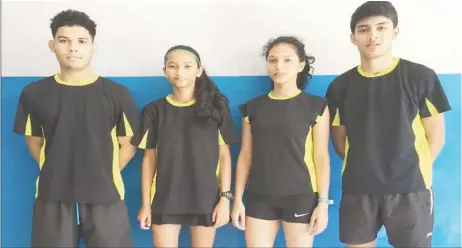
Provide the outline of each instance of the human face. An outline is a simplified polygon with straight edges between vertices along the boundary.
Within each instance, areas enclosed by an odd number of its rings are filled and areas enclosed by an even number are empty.
[[[202,66],[198,66],[198,63],[194,54],[188,51],[182,50],[177,50],[169,53],[167,57],[165,64],[164,72],[167,78],[172,85],[177,88],[194,87],[196,78],[201,76],[202,72]]]
[[[394,28],[392,20],[386,17],[382,16],[373,16],[371,17],[365,18],[359,21],[355,28],[355,32],[351,36],[351,40],[354,45],[356,45],[360,53],[361,57],[368,59],[374,59],[391,54],[392,50],[392,41],[397,37],[398,33],[398,28]]]
[[[298,73],[302,71],[305,65],[305,62],[300,60],[297,53],[296,47],[290,44],[284,43],[279,43],[271,48],[268,54],[267,61],[267,70],[270,77],[275,84],[279,84],[294,83],[296,86],[296,81]]]
[[[56,56],[61,68],[69,70],[82,70],[87,68],[90,66],[95,49],[95,46],[91,35],[86,28],[78,26],[65,26],[58,28],[54,40],[49,41],[49,48]]]

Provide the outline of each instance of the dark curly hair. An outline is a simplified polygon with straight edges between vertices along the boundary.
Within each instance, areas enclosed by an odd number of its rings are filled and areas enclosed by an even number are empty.
[[[70,9],[61,12],[54,16],[51,20],[50,26],[53,37],[55,37],[57,31],[60,27],[67,26],[79,26],[85,28],[90,34],[94,40],[96,33],[96,23],[90,19],[88,15],[82,12],[76,10]]]
[[[210,124],[220,124],[222,121],[226,112],[229,111],[228,106],[228,100],[226,96],[222,94],[217,86],[211,78],[209,77],[204,69],[200,77],[197,78],[195,84],[194,97],[196,101],[193,107],[194,109],[194,114],[197,119],[205,125]],[[179,45],[169,48],[164,57],[164,67],[169,53],[174,50],[185,50],[190,52],[194,54],[196,58],[198,66],[201,66],[201,59],[197,51],[190,46],[182,45]]]
[[[298,57],[300,61],[305,61],[305,66],[302,71],[298,73],[297,78],[297,87],[302,90],[305,89],[308,84],[309,79],[311,79],[314,68],[311,65],[315,62],[315,57],[307,55],[305,51],[305,45],[298,39],[292,36],[281,36],[274,39],[270,39],[267,43],[263,48],[262,56],[265,56],[265,59],[267,59],[270,51],[274,46],[283,43],[291,45],[295,47],[297,52]],[[274,88],[274,83],[272,83],[272,87]]]

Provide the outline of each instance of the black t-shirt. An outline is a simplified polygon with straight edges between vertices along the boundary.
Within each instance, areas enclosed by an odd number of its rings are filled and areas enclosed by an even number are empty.
[[[219,183],[218,178],[219,168],[219,145],[227,144],[229,145],[235,143],[235,131],[231,113],[228,108],[220,124],[211,124],[206,126],[195,119],[193,111],[195,100],[185,103],[177,103],[170,95],[150,103],[143,108],[141,116],[141,125],[136,131],[131,143],[142,149],[156,149],[157,156],[156,165],[157,169],[151,192],[152,206],[153,213],[160,214],[211,214],[219,198]]]
[[[251,127],[252,141],[252,163],[249,176],[248,188],[250,192],[261,196],[276,197],[317,192],[316,173],[313,156],[313,136],[312,131],[314,126],[320,119],[326,106],[326,100],[303,92],[284,98],[275,98],[271,93],[259,96],[240,106],[241,112]]]
[[[387,70],[376,75],[369,75],[362,71],[359,66],[351,69],[336,78],[328,88],[327,95],[333,126],[345,125],[347,135],[345,157],[342,171],[343,177],[343,191],[357,193],[376,193],[383,194],[416,192],[430,188],[432,184],[432,166],[430,152],[427,142],[422,122],[422,118],[433,116],[451,109],[438,77],[434,71],[423,65],[406,60],[396,58],[393,65]]]
[[[30,136],[43,137],[44,141],[40,157],[40,176],[37,180],[37,198],[46,201],[73,202],[98,204],[111,203],[124,199],[124,186],[119,167],[119,144],[117,140],[118,136],[133,136],[133,128],[139,124],[139,116],[133,99],[127,88],[103,77],[98,77],[84,85],[78,86],[67,85],[56,75],[28,84],[23,90],[20,97],[15,120],[14,132]]]

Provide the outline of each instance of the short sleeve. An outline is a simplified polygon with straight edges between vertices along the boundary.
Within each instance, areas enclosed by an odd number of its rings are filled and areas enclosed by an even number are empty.
[[[422,87],[419,102],[419,108],[420,116],[423,118],[434,116],[447,111],[451,110],[451,108],[446,95],[444,91],[440,81],[436,73],[433,70],[430,75],[426,78],[422,80]]]
[[[250,104],[247,103],[243,104],[239,106],[239,111],[240,109],[241,114],[246,122],[249,123],[250,123],[251,118],[250,117],[249,109],[249,105]]]
[[[329,86],[326,93],[327,105],[329,109],[330,118],[330,122],[332,126],[339,126],[344,125],[342,115],[343,117],[343,104],[341,99],[342,99],[338,85],[334,80]]]
[[[141,149],[151,149],[156,148],[157,144],[157,123],[158,115],[154,105],[150,104],[143,108],[141,114],[141,118],[140,125],[136,129],[131,141],[132,145],[133,145]]]
[[[229,108],[227,107],[222,120],[220,124],[218,129],[219,133],[219,144],[222,145],[226,144],[231,145],[236,143],[236,135],[234,123],[232,118],[232,114]]]
[[[17,108],[15,119],[14,127],[13,131],[18,134],[22,134],[28,136],[43,137],[42,127],[38,117],[37,112],[35,108],[36,105],[31,98],[35,94],[30,94],[27,87],[23,89],[23,90],[20,96]]]
[[[327,100],[325,99],[321,99],[318,104],[319,106],[319,110],[318,110],[316,118],[314,124],[318,123],[322,120],[325,109],[328,107]]]
[[[124,88],[123,89],[116,100],[119,106],[119,114],[117,126],[117,136],[133,136],[134,130],[139,124],[139,117],[135,102],[133,98],[128,89]]]

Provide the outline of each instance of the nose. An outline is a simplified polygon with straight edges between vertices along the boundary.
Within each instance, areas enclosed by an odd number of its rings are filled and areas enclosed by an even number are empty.
[[[373,40],[373,41],[377,40],[378,35],[377,31],[373,30],[372,29],[369,33],[369,40]]]
[[[278,71],[282,71],[280,70],[282,69],[284,65],[284,61],[282,60],[278,60],[277,65],[276,63],[276,68]]]
[[[72,42],[69,42],[68,48],[70,52],[77,52],[78,50],[76,43]]]
[[[176,71],[176,76],[178,77],[182,77],[183,73],[184,73],[184,69],[180,66],[179,66]]]

